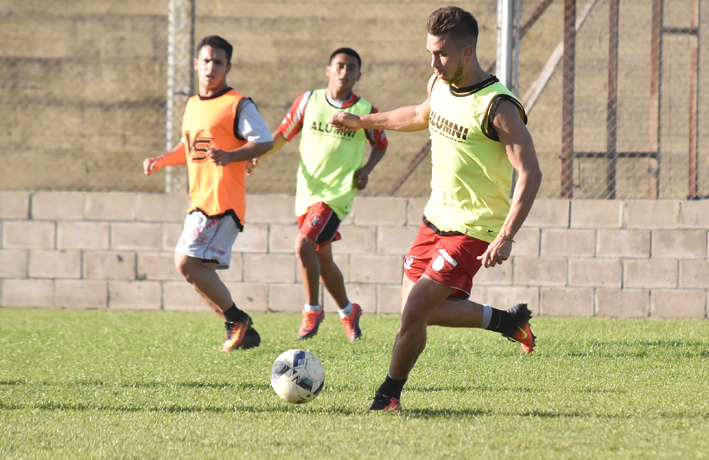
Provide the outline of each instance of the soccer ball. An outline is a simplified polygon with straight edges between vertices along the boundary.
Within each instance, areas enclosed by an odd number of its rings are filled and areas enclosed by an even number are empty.
[[[278,396],[287,402],[299,404],[310,402],[319,395],[324,385],[324,369],[318,358],[304,350],[296,349],[284,352],[275,360],[271,372],[271,385]]]

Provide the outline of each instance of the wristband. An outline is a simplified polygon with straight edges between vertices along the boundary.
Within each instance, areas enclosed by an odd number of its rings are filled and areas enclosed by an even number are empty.
[[[497,234],[505,241],[508,241],[514,243],[516,242],[511,238],[505,236],[501,234]]]

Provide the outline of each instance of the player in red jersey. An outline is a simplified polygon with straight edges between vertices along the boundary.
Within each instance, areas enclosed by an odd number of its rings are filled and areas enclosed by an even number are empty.
[[[297,338],[304,339],[315,336],[325,315],[319,300],[319,278],[337,303],[341,319],[350,342],[361,337],[359,321],[362,311],[360,305],[349,301],[341,272],[333,260],[331,242],[340,240],[339,225],[351,211],[356,191],[366,187],[370,173],[383,156],[387,147],[387,141],[383,130],[365,130],[357,132],[343,132],[335,129],[326,122],[330,116],[340,110],[359,115],[378,113],[372,104],[355,94],[353,88],[361,74],[361,57],[351,48],[339,48],[332,53],[326,71],[328,82],[327,88],[306,92],[297,98],[274,135],[275,147],[266,156],[278,150],[301,132],[300,162],[298,171],[296,197],[296,213],[300,230],[296,242],[296,254],[300,263],[307,300]],[[368,143],[371,147],[368,161],[364,164],[364,149]]]

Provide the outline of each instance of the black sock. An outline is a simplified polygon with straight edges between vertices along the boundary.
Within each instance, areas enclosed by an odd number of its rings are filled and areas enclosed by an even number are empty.
[[[245,312],[239,309],[232,303],[232,307],[227,310],[223,312],[225,318],[227,322],[231,322],[234,323],[239,322],[243,322],[249,316]]]
[[[391,378],[388,373],[387,376],[383,384],[379,388],[375,394],[379,396],[392,397],[398,399],[400,399],[401,392],[403,387],[407,380],[406,378],[399,380]]]
[[[511,314],[506,311],[492,308],[492,312],[489,325],[486,329],[489,330],[500,333],[504,336],[508,337],[515,333],[517,325],[515,318]]]

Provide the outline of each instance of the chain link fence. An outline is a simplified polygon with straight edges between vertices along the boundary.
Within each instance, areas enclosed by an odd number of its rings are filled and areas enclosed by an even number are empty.
[[[701,31],[709,16],[709,0],[522,0],[523,35],[519,52],[519,94],[530,112],[530,125],[545,176],[540,196],[586,198],[701,198],[709,196],[709,103],[704,88],[709,78],[708,34]],[[167,189],[164,171],[149,178],[142,175],[142,159],[165,151],[168,95],[168,33],[171,22],[170,1],[158,0],[6,0],[0,4],[0,124],[5,140],[0,147],[0,190],[111,190],[162,192]],[[362,77],[355,90],[382,111],[422,102],[426,96],[425,84],[431,72],[425,45],[425,19],[441,2],[364,0],[355,3],[275,0],[251,1],[194,0],[194,38],[218,33],[236,47],[228,83],[254,99],[271,130],[275,130],[292,102],[303,91],[326,86],[325,68],[330,52],[340,46],[351,46],[363,56]],[[365,195],[423,196],[429,194],[430,166],[426,153],[427,133],[388,133],[390,148],[371,178]],[[298,139],[263,162],[247,183],[251,193],[294,193]],[[477,53],[484,68],[493,67],[496,48],[496,2],[473,0],[458,5],[475,13],[482,28]],[[171,171],[175,178],[185,178],[183,166]]]
[[[4,140],[0,147],[0,190],[133,190],[162,191],[162,183],[142,180],[138,166],[147,152],[161,152],[164,143],[165,115],[166,23],[165,6],[162,2],[122,2],[7,0],[0,3],[0,124]]]
[[[701,129],[702,123],[706,126],[709,99],[698,90],[707,80],[706,70],[702,76],[698,57],[703,39],[700,33],[700,3],[709,4],[700,0],[564,0],[564,49],[563,62],[561,170],[559,179],[560,197],[603,198],[695,199],[709,197],[709,133]],[[574,26],[580,14],[589,14],[579,31]]]

